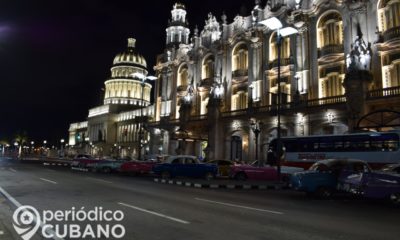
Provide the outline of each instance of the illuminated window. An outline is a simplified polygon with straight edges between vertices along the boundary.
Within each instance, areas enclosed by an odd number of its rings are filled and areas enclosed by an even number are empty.
[[[233,52],[232,59],[232,71],[241,70],[247,70],[248,68],[248,52],[247,47],[245,44],[241,44],[235,48]]]
[[[214,58],[213,56],[209,56],[205,59],[204,59],[202,67],[202,79],[214,78]]]

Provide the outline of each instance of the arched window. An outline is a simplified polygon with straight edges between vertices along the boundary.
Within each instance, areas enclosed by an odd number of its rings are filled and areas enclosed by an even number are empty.
[[[343,42],[343,22],[340,13],[335,11],[331,11],[321,16],[317,24],[317,41],[319,64],[319,97],[321,98],[339,96],[344,94],[343,80],[345,75],[344,47]]]
[[[386,0],[380,0],[378,4],[378,22],[379,30],[383,32],[390,30],[397,27],[400,27],[400,1]]]
[[[206,79],[213,78],[214,76],[214,56],[211,55],[204,59],[202,66],[202,79]]]
[[[240,44],[234,48],[232,55],[232,71],[241,70],[247,70],[248,68],[248,50],[246,45],[244,44]]]
[[[188,69],[186,65],[182,66],[181,66],[178,72],[178,77],[177,86],[187,86],[189,82],[188,75]]]
[[[318,23],[317,36],[317,45],[320,49],[328,46],[332,46],[343,45],[343,24],[341,15],[337,12],[331,12],[327,14],[323,16],[322,16]]]
[[[274,32],[271,37],[270,40],[270,51],[269,56],[270,62],[275,61],[277,61],[278,57],[277,35],[275,31]],[[281,61],[281,64],[285,65],[285,59],[289,59],[290,57],[290,38],[288,37],[284,37],[286,38],[281,39],[281,59],[284,61]]]

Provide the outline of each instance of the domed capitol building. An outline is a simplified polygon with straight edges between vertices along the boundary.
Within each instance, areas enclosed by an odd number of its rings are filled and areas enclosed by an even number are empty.
[[[178,3],[173,6],[169,23],[166,29],[166,43],[164,52],[158,56],[154,68],[156,79],[154,86],[155,98],[151,98],[152,85],[148,81],[146,60],[135,50],[135,39],[128,39],[127,50],[116,55],[111,68],[111,77],[105,81],[104,105],[89,110],[87,121],[70,124],[69,143],[77,151],[100,155],[140,158],[148,154],[189,154],[209,159],[250,160],[258,158],[265,161],[269,142],[278,136],[278,128],[281,136],[301,136],[346,133],[369,130],[386,131],[400,129],[400,0],[269,0],[265,6],[256,0],[250,16],[236,16],[231,23],[224,14],[220,17],[209,14],[202,29],[188,29],[186,6]]]

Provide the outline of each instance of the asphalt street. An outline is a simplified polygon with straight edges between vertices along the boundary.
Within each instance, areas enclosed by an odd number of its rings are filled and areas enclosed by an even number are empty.
[[[10,159],[0,158],[0,187],[7,195],[0,193],[0,239],[23,239],[14,231],[12,216],[16,208],[15,203],[32,206],[39,210],[68,210],[72,207],[90,209],[97,207],[112,210],[121,210],[125,216],[121,223],[126,229],[125,239],[195,240],[200,239],[286,239],[305,240],[358,239],[362,240],[397,239],[400,235],[399,219],[400,209],[381,201],[369,201],[362,199],[353,200],[345,197],[338,197],[331,200],[321,200],[309,198],[301,193],[289,190],[249,190],[227,189],[200,189],[154,183],[150,177],[132,177],[78,172],[60,167],[48,167],[38,164],[24,164]],[[43,239],[39,233],[31,239]]]

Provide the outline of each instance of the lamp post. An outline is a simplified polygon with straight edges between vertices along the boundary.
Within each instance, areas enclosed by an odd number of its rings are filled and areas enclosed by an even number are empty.
[[[142,147],[141,140],[142,140],[144,136],[143,127],[144,122],[143,119],[143,108],[145,107],[144,104],[144,89],[146,81],[147,80],[153,81],[157,79],[157,77],[153,76],[147,76],[142,73],[136,72],[131,75],[134,78],[141,80],[141,107],[140,105],[142,122],[139,130],[139,135],[138,154],[138,160],[140,160],[142,158],[141,153]]]
[[[257,164],[260,168],[262,165],[260,160],[259,162],[258,155],[258,141],[259,135],[261,131],[260,126],[261,123],[259,121],[253,120],[252,120],[250,124],[250,126],[252,130],[255,135],[255,160],[258,161],[258,164]]]
[[[275,31],[277,35],[276,39],[278,56],[278,74],[277,78],[278,88],[277,93],[278,97],[277,102],[277,150],[276,148],[277,154],[277,163],[278,179],[281,179],[281,160],[283,153],[283,145],[281,139],[281,118],[280,114],[281,104],[281,75],[280,70],[281,66],[281,49],[282,39],[293,34],[299,33],[297,32],[299,31],[292,27],[288,27],[282,28],[283,26],[280,20],[276,17],[272,17],[267,19],[259,22],[269,28],[270,30]]]
[[[64,146],[63,146],[65,141],[66,140],[62,139],[60,141],[60,153],[61,157],[64,157]]]

